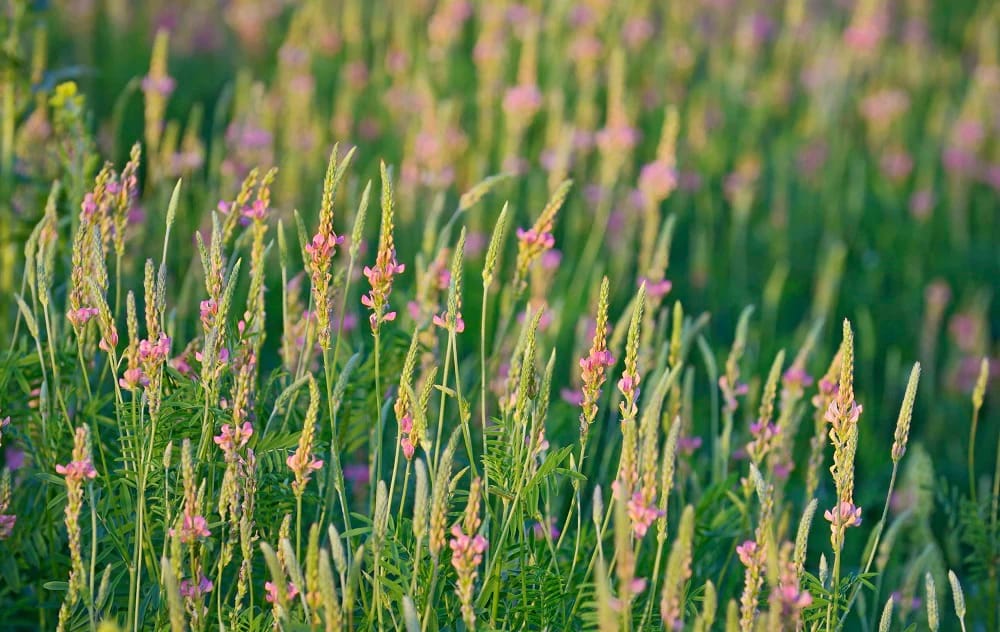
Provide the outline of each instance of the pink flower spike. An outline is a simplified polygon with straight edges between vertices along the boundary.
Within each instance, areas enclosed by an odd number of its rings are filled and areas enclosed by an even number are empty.
[[[838,529],[861,525],[862,521],[861,516],[862,512],[861,508],[856,506],[850,502],[842,502],[830,510],[825,511],[824,516],[827,520],[831,522],[831,529],[835,531]]]
[[[0,514],[0,540],[6,539],[11,535],[16,524],[17,519],[17,515]]]
[[[752,540],[745,540],[742,544],[737,546],[736,552],[742,564],[748,567],[753,563],[754,563],[757,552],[758,546],[756,542]]]
[[[401,438],[400,444],[405,457],[408,460],[412,460],[415,452],[415,447],[411,440],[407,437]]]

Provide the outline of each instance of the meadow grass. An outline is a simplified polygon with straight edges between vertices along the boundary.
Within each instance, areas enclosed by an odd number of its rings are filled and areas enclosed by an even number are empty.
[[[990,2],[601,2],[352,1],[106,2],[11,0],[3,12],[4,54],[0,64],[0,362],[0,611],[5,629],[112,630],[787,630],[998,629],[1000,621],[1000,443],[993,397],[999,372],[996,292],[1000,268],[1000,5]]]

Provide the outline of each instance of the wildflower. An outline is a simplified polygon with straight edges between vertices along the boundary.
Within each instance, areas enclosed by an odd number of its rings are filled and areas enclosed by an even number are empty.
[[[79,518],[83,500],[83,484],[85,480],[94,479],[98,475],[91,462],[90,434],[87,426],[80,426],[75,431],[72,459],[67,465],[55,465],[56,472],[65,478],[67,502],[64,513],[69,543],[71,562],[71,569],[67,599],[67,603],[75,603],[77,596],[84,585],[85,572],[83,564]]]
[[[702,438],[698,436],[692,437],[681,437],[678,439],[677,448],[683,453],[689,455],[699,448],[700,448],[703,442]]]
[[[655,30],[653,24],[648,18],[642,17],[634,17],[625,21],[621,31],[621,37],[629,48],[634,50],[642,47],[652,36]]]
[[[563,258],[562,252],[554,249],[546,251],[542,256],[541,261],[542,267],[546,270],[554,270],[558,268]]]
[[[842,411],[837,400],[832,400],[823,418],[830,424],[845,423],[856,424],[860,416],[863,407],[851,400],[849,407],[846,411]]]
[[[8,467],[5,467],[0,478],[0,540],[7,539],[12,533],[17,520],[17,515],[4,513],[9,509],[11,499],[10,480],[10,471],[8,462]]]
[[[570,58],[576,63],[578,76],[585,76],[586,71],[591,69],[601,57],[604,47],[601,41],[597,36],[590,32],[579,32],[570,40],[567,51]]]
[[[405,272],[405,265],[398,263],[393,239],[393,225],[394,201],[391,181],[385,163],[381,164],[383,190],[382,195],[382,223],[375,265],[364,267],[363,272],[370,284],[371,290],[360,299],[363,305],[372,310],[369,320],[373,333],[377,333],[382,323],[395,320],[396,312],[388,310],[388,299],[391,292],[394,276]]]
[[[868,124],[877,128],[887,127],[908,110],[910,103],[909,96],[901,90],[885,89],[870,94],[863,99],[859,107],[861,115],[865,118]]]
[[[363,463],[353,463],[345,466],[344,469],[344,475],[345,479],[355,485],[366,485],[370,482],[369,469],[367,465]]]
[[[943,168],[951,175],[961,178],[970,178],[978,172],[980,166],[979,161],[975,153],[961,146],[953,145],[944,148],[941,159]]]
[[[584,401],[584,395],[580,389],[568,388],[562,388],[560,391],[560,396],[563,401],[573,406],[581,406]]]
[[[553,194],[533,226],[527,229],[518,228],[516,232],[518,243],[515,276],[515,287],[518,292],[524,291],[526,284],[525,278],[532,263],[547,251],[553,248],[556,242],[552,233],[555,217],[569,192],[572,182],[567,180],[562,182]]]
[[[17,515],[0,514],[0,540],[7,539],[12,533],[17,520]]]
[[[323,186],[318,231],[305,246],[306,268],[310,277],[319,343],[320,347],[325,349],[329,347],[331,335],[331,316],[333,309],[333,297],[334,287],[332,269],[332,262],[336,247],[344,242],[344,237],[336,234],[333,227],[333,206],[339,184],[353,155],[354,149],[350,150],[338,165],[337,159],[339,146],[335,145],[331,153]]]
[[[831,399],[823,419],[830,424],[829,436],[834,448],[834,462],[831,468],[837,492],[837,505],[824,514],[831,523],[832,537],[831,543],[836,552],[843,546],[844,533],[847,527],[859,525],[861,520],[861,510],[853,504],[854,472],[854,457],[856,449],[858,433],[857,423],[863,408],[854,401],[853,380],[853,363],[854,357],[853,334],[849,322],[845,320],[843,327],[843,341],[841,351],[840,376],[836,397]]]
[[[934,191],[927,189],[921,189],[914,192],[911,196],[909,202],[909,210],[911,215],[919,221],[923,221],[929,218],[933,210],[935,203]]]
[[[140,341],[138,349],[139,357],[141,361],[150,363],[161,362],[165,360],[169,354],[171,341],[169,337],[161,333],[155,342],[147,339]]]
[[[758,597],[763,584],[768,557],[767,548],[770,542],[769,534],[772,527],[774,501],[773,500],[773,486],[764,480],[758,468],[751,462],[750,467],[750,485],[756,489],[761,505],[760,514],[753,540],[747,540],[737,547],[737,554],[741,562],[746,568],[744,574],[744,587],[740,600],[740,627],[744,630],[751,630],[757,615]]]
[[[210,298],[200,302],[200,317],[202,322],[206,329],[211,329],[218,313],[219,306],[217,300]]]
[[[266,219],[267,213],[267,209],[266,202],[261,199],[256,199],[253,203],[241,209],[241,217],[249,223],[251,221],[262,221]]]
[[[176,86],[176,81],[170,76],[154,77],[150,75],[146,75],[141,82],[141,89],[146,93],[153,93],[162,97],[169,97],[173,92]]]
[[[278,586],[274,583],[269,581],[265,583],[265,588],[266,594],[265,598],[268,603],[276,603],[278,599]],[[293,600],[298,596],[299,591],[295,583],[289,582],[287,586],[287,596],[289,600]]]
[[[287,458],[286,463],[294,474],[296,480],[292,482],[292,490],[297,496],[301,495],[313,472],[322,468],[323,461],[315,458],[313,453],[315,432],[319,407],[319,392],[315,379],[309,376],[309,387],[310,401],[299,439],[297,450]]]
[[[758,546],[756,542],[752,540],[747,540],[737,546],[736,550],[738,557],[743,565],[749,567],[756,561],[756,557]]]
[[[831,528],[835,531],[848,527],[856,526],[860,526],[862,521],[861,515],[862,511],[860,507],[857,507],[850,502],[842,502],[830,510],[824,511],[824,516],[831,524]]]
[[[627,402],[629,402],[623,410],[623,414],[629,414],[634,416],[638,411],[637,406],[634,402],[638,399],[639,391],[639,384],[641,379],[636,372],[631,372],[626,369],[617,384],[619,390]]]
[[[409,460],[412,460],[415,453],[415,445],[410,437],[406,436],[400,440],[401,448],[405,457]]]
[[[462,523],[456,523],[451,530],[452,537],[448,544],[452,552],[452,564],[458,576],[456,591],[462,606],[463,619],[469,629],[475,629],[475,614],[473,606],[473,590],[478,567],[488,546],[488,541],[481,535],[477,533],[480,525],[479,511],[481,488],[481,480],[477,478],[472,481],[467,504]]]
[[[734,412],[738,407],[738,403],[735,397],[744,395],[748,393],[748,385],[737,381],[734,388],[730,388],[728,377],[724,375],[719,378],[718,382],[719,386],[722,391],[725,398],[727,411]]]
[[[4,451],[5,459],[5,464],[8,469],[12,471],[16,471],[24,467],[26,458],[25,452],[20,449],[8,446]]]
[[[448,329],[447,316],[446,312],[439,314],[435,314],[432,319],[433,324],[444,329]],[[461,314],[461,312],[459,312],[456,317],[455,330],[458,334],[465,330],[465,324]]]
[[[581,397],[581,433],[585,437],[597,414],[597,405],[601,389],[606,379],[606,371],[616,362],[607,348],[609,286],[608,279],[604,277],[601,284],[596,320],[592,342],[588,355],[580,360],[582,386]]]
[[[190,580],[182,580],[179,589],[181,596],[188,599],[197,600],[214,589],[214,583],[203,574],[200,574],[199,582],[195,583]]]
[[[668,280],[652,281],[644,277],[640,277],[639,282],[640,285],[645,284],[646,286],[647,295],[653,299],[661,299],[672,290],[672,282]]]
[[[905,614],[911,611],[917,611],[922,607],[923,601],[917,596],[913,596],[906,598],[901,591],[894,591],[890,596],[890,601],[900,604],[901,611]]]
[[[667,569],[661,597],[661,615],[667,629],[676,630],[684,630],[684,618],[683,597],[685,593],[685,584],[690,578],[692,573],[691,568],[694,531],[694,508],[689,504],[683,511],[677,537],[673,543],[667,563]]]
[[[207,526],[207,520],[203,516],[186,513],[182,518],[180,527],[176,529],[170,529],[169,534],[173,537],[177,537],[182,543],[189,544],[201,539],[209,537],[211,533]]]
[[[882,155],[879,163],[881,171],[885,177],[891,181],[898,183],[902,181],[909,175],[913,168],[913,159],[905,150],[899,149],[888,151]]]
[[[535,229],[526,229],[518,228],[516,231],[517,238],[523,244],[525,248],[537,248],[543,251],[554,247],[555,243],[553,235],[549,232],[541,232]]]
[[[561,532],[556,522],[555,518],[549,518],[547,524],[537,521],[533,523],[531,530],[536,540],[542,540],[547,537],[554,541],[559,539]]]
[[[124,389],[133,391],[149,385],[150,381],[148,376],[144,373],[142,369],[138,367],[132,367],[123,372],[123,377],[119,379],[119,385]]]
[[[149,71],[142,81],[142,88],[145,98],[145,137],[147,146],[153,151],[158,150],[163,132],[163,123],[168,98],[172,93],[176,85],[175,81],[169,76],[167,67],[168,45],[168,31],[161,29],[156,34],[151,58]]]
[[[217,356],[217,361],[220,366],[228,363],[230,358],[230,353],[228,348],[219,349]],[[204,362],[205,358],[202,352],[199,351],[194,353],[195,359],[199,362]]]
[[[801,390],[810,386],[813,384],[813,378],[801,367],[793,364],[790,368],[785,371],[782,377],[783,383],[786,388]]]
[[[76,309],[72,309],[67,313],[67,318],[75,328],[80,328],[95,316],[97,316],[99,312],[96,308],[85,307],[81,307]]]
[[[623,396],[619,406],[623,439],[618,476],[613,484],[613,488],[618,498],[624,503],[632,494],[633,487],[638,477],[638,469],[639,451],[636,418],[638,411],[637,401],[640,393],[639,384],[641,379],[638,370],[638,361],[641,323],[646,300],[645,285],[641,285],[638,291],[629,324],[626,340],[626,348],[623,373],[618,383],[618,387]],[[651,503],[656,490],[652,490],[644,500]],[[649,445],[648,439],[644,444]]]
[[[777,425],[765,419],[759,419],[750,425],[750,434],[753,439],[747,446],[746,450],[748,454],[755,463],[759,463],[770,448],[772,441],[778,434],[779,430]]]
[[[249,421],[245,421],[242,426],[225,424],[221,427],[219,435],[213,437],[213,441],[219,446],[228,457],[244,447],[248,442],[253,434],[253,426]]]
[[[792,547],[791,542],[782,547],[780,565],[781,570],[779,575],[778,586],[772,591],[771,600],[776,612],[780,616],[782,621],[792,621],[791,629],[796,629],[802,610],[812,604],[812,597],[810,593],[800,588],[799,573],[795,564],[789,560],[789,551]]]
[[[504,97],[502,106],[511,126],[515,131],[520,130],[527,126],[542,106],[542,94],[535,84],[522,84],[508,89]]]
[[[668,197],[678,185],[678,173],[676,167],[665,160],[656,160],[643,166],[639,174],[638,188],[645,200],[653,204],[658,204]]]
[[[71,461],[65,465],[56,465],[55,469],[58,474],[62,475],[69,481],[80,482],[86,479],[91,479],[96,478],[97,473],[92,464],[89,456],[76,460]]]
[[[633,530],[636,537],[641,538],[645,536],[650,525],[659,517],[664,514],[658,508],[649,503],[644,500],[644,495],[640,492],[635,492],[627,505],[628,516],[632,522]]]
[[[446,523],[448,516],[451,492],[451,480],[454,455],[457,444],[457,434],[453,434],[439,460],[433,483],[428,523],[429,525],[429,550],[433,558],[437,559],[446,542]],[[470,513],[468,505],[466,514]],[[470,501],[474,498],[470,495]],[[474,516],[470,516],[471,521]]]
[[[641,136],[640,132],[636,129],[625,123],[613,123],[598,131],[595,138],[598,148],[603,152],[614,155],[627,155],[637,144]]]

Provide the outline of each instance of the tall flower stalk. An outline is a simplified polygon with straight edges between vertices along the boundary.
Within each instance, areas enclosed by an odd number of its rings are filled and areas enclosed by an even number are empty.
[[[369,282],[371,290],[361,298],[362,304],[371,310],[369,322],[374,340],[375,387],[375,422],[372,427],[370,444],[372,448],[370,463],[369,480],[374,481],[381,470],[383,423],[381,410],[382,402],[381,379],[381,329],[383,324],[395,320],[396,312],[390,309],[389,298],[395,277],[405,271],[405,265],[397,262],[393,233],[394,212],[395,202],[392,179],[387,166],[382,161],[380,168],[382,185],[381,204],[382,212],[379,242],[374,265],[365,267],[363,271]],[[374,503],[374,485],[371,485],[372,503]]]

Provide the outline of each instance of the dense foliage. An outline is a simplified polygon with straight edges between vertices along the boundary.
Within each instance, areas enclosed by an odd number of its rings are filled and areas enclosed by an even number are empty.
[[[1000,3],[954,0],[540,2],[255,0],[201,1],[10,1],[4,4],[0,69],[0,520],[0,610],[3,629],[277,629],[782,630],[997,629],[1000,624],[1000,467],[996,410],[1000,256]]]

